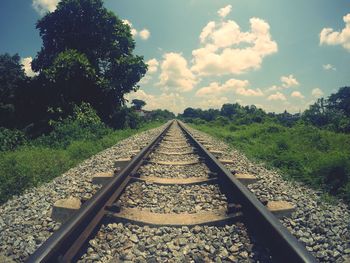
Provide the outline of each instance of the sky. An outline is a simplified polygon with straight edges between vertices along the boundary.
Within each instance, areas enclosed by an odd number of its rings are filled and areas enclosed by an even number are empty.
[[[141,81],[139,91],[126,95],[129,100],[136,98],[144,100],[147,104],[145,109],[167,109],[180,114],[186,107],[201,108],[219,108],[225,103],[253,104],[269,112],[281,112],[285,110],[294,113],[303,111],[320,97],[327,97],[341,87],[350,85],[350,0],[263,0],[146,0],[105,0],[105,6],[131,27],[132,33],[136,43],[135,53],[143,56],[149,67],[146,75]],[[46,13],[54,11],[59,0],[2,0],[0,4],[0,53],[17,53],[21,56],[26,75],[35,76],[30,66],[31,60],[41,48],[42,42],[34,23]]]

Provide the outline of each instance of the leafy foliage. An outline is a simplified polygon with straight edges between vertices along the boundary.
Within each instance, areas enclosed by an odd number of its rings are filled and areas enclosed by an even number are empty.
[[[309,109],[304,112],[302,117],[305,122],[313,125],[319,127],[341,132],[350,132],[350,87],[342,87],[335,93],[330,95],[327,99],[323,98],[318,99],[316,103],[310,106]]]
[[[90,110],[86,111],[83,106],[76,110],[74,117],[72,116],[69,121],[63,121],[55,124],[54,130],[51,134],[37,138],[37,139],[15,149],[7,151],[0,151],[0,203],[4,202],[13,195],[21,194],[25,189],[42,184],[51,180],[77,164],[83,160],[104,149],[110,147],[119,141],[134,134],[147,129],[159,126],[161,122],[154,122],[145,124],[138,129],[113,130],[101,125]]]
[[[36,23],[43,41],[43,46],[41,50],[33,61],[33,69],[44,74],[50,82],[55,84],[52,89],[61,96],[60,100],[54,99],[64,110],[66,104],[73,103],[78,103],[82,101],[89,102],[98,112],[104,121],[110,122],[118,106],[124,103],[124,94],[138,88],[137,83],[145,75],[147,67],[142,57],[133,55],[135,44],[130,32],[130,28],[111,12],[104,8],[102,0],[62,0],[55,11],[46,15]]]
[[[143,106],[144,107],[146,104],[146,102],[142,100],[137,99],[133,99],[132,102],[131,102],[136,110],[141,110]]]
[[[350,203],[350,135],[324,130],[311,126],[307,126],[301,123],[291,127],[285,127],[275,122],[269,121],[262,123],[254,123],[246,125],[234,125],[231,123],[218,123],[215,121],[194,125],[194,127],[221,139],[233,146],[242,150],[248,157],[264,161],[267,164],[280,169],[286,177],[303,182],[318,189],[322,189],[330,194],[343,198]]]
[[[24,144],[27,142],[27,139],[25,135],[22,131],[16,130],[12,130],[0,127],[0,151],[14,150],[15,148]]]
[[[12,56],[6,53],[1,55],[0,56],[0,126],[9,127],[14,127],[13,122],[14,117],[15,119],[15,102],[16,96],[19,90],[25,83],[26,77],[22,68],[20,64],[20,58],[18,54]]]

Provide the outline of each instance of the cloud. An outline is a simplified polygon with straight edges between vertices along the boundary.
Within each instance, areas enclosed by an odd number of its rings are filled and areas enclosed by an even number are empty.
[[[210,21],[202,30],[199,36],[201,47],[192,51],[193,61],[192,71],[199,75],[208,75],[241,74],[249,70],[260,68],[264,57],[277,52],[277,43],[271,39],[269,23],[259,18],[250,18],[250,31],[246,32],[242,32],[239,26],[236,22],[231,20],[218,22]]]
[[[324,93],[323,92],[320,88],[314,88],[311,93],[313,97],[317,98],[321,97]]]
[[[148,84],[152,78],[152,75],[151,75],[147,72],[145,76],[138,82],[138,85],[142,86]]]
[[[222,93],[230,92],[234,92],[236,94],[244,96],[263,96],[263,92],[259,89],[255,89],[257,90],[246,88],[250,85],[248,80],[243,80],[231,79],[227,81],[222,85],[218,84],[220,83],[214,82],[210,83],[209,86],[201,88],[196,92],[196,96],[200,97],[209,96],[218,96],[222,95]]]
[[[140,31],[139,34],[140,38],[144,40],[147,40],[150,36],[150,31],[148,29],[144,29]]]
[[[291,74],[288,76],[283,76],[280,78],[282,83],[282,85],[284,88],[288,88],[298,86],[299,84],[299,83],[295,77]]]
[[[291,97],[298,98],[302,99],[306,97],[300,92],[298,91],[294,91],[291,93]]]
[[[266,89],[265,88],[265,92],[269,92],[281,90],[282,88],[280,86],[274,85],[270,87]]]
[[[148,69],[146,75],[142,78],[138,84],[142,86],[149,83],[153,76],[155,72],[157,72],[159,64],[158,60],[154,58],[147,61],[146,62],[147,66],[148,64]]]
[[[217,12],[219,16],[223,18],[227,16],[231,11],[232,9],[232,5],[228,5],[218,10],[218,12]]]
[[[280,77],[281,83],[280,85],[274,85],[270,87],[265,89],[265,92],[273,92],[278,91],[292,87],[300,86],[299,85],[299,83],[297,79],[291,74],[288,76],[282,76]]]
[[[159,77],[159,81],[158,85],[164,86],[164,89],[174,88],[178,91],[182,92],[186,92],[192,90],[195,85],[196,85],[197,81],[193,73],[189,70],[187,62],[185,58],[180,53],[176,53],[170,52],[172,53],[167,53],[163,56],[163,60],[160,67],[161,69],[161,73]]]
[[[154,73],[158,70],[159,62],[158,63],[157,59],[154,58],[149,60],[145,63],[148,65],[148,71],[146,72],[150,73]]]
[[[350,13],[343,17],[343,20],[345,24],[345,26],[340,32],[336,31],[335,32],[333,28],[323,28],[321,32],[320,33],[320,45],[340,45],[345,49],[350,52]]]
[[[323,69],[326,70],[331,70],[336,71],[336,68],[331,64],[326,64],[322,65]]]
[[[195,107],[200,107],[198,108],[205,109],[214,108],[218,109],[222,107],[222,105],[229,102],[229,100],[227,97],[222,96],[222,97],[207,98],[200,100],[196,105],[195,103]]]
[[[183,97],[178,93],[163,93],[159,95],[156,95],[148,94],[143,90],[139,89],[138,91],[127,94],[126,98],[130,101],[133,99],[140,99],[145,101],[146,103],[145,109],[149,110],[162,109],[167,109],[175,113],[179,113],[183,111],[185,107],[185,102]]]
[[[55,11],[57,4],[61,1],[59,0],[33,0],[32,3],[33,8],[41,15],[45,15],[47,12],[51,12]]]
[[[286,99],[285,95],[280,92],[275,92],[277,93],[271,95],[266,99],[271,100],[278,100],[285,101]]]
[[[134,38],[138,36],[143,40],[147,40],[150,36],[150,31],[148,29],[144,29],[139,32],[138,30],[134,28],[132,23],[128,20],[126,19],[122,19],[123,23],[128,25],[130,28],[131,33]]]
[[[38,74],[34,72],[31,67],[32,57],[21,58],[21,63],[25,72],[25,73],[28,77],[32,77]]]
[[[206,38],[212,34],[213,30],[214,30],[216,25],[214,21],[209,22],[204,28],[203,28],[199,38],[201,43],[205,42]]]

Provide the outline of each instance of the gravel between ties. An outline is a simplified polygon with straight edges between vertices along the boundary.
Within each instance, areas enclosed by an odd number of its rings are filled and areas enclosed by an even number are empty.
[[[79,262],[151,262],[256,262],[270,262],[266,257],[267,253],[262,248],[257,246],[254,240],[251,240],[244,227],[240,224],[222,227],[206,226],[196,226],[192,228],[185,226],[181,228],[163,227],[156,228],[147,226],[141,227],[130,224],[115,223],[113,224],[103,225],[94,239],[89,242],[89,247],[86,253]]]
[[[208,167],[203,163],[191,165],[184,166],[176,165],[162,165],[150,163],[145,165],[141,166],[137,173],[141,176],[155,176],[165,178],[180,178],[201,177],[208,177],[209,171]]]
[[[91,184],[91,180],[94,174],[98,172],[109,172],[114,170],[114,163],[116,159],[129,157],[133,150],[138,150],[146,145],[165,127],[163,126],[130,137],[103,151],[93,156],[50,182],[39,187],[30,189],[20,196],[15,196],[4,204],[0,206],[0,260],[2,260],[1,254],[9,259],[13,259],[17,262],[22,262],[31,254],[55,231],[60,227],[60,223],[54,221],[50,218],[51,208],[55,201],[72,196],[81,199],[89,199],[100,187]]]
[[[227,203],[227,199],[220,191],[219,187],[216,185],[207,184],[201,185],[173,185],[165,186],[147,183],[141,183],[137,182],[128,186],[125,191],[120,200],[121,200],[122,206],[131,208],[135,207],[149,210],[156,213],[194,213],[219,209],[226,209]]]

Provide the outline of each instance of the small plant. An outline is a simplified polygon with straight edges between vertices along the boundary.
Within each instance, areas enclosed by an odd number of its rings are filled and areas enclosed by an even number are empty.
[[[16,130],[12,130],[1,127],[0,128],[0,151],[4,151],[13,150],[19,146],[24,145],[27,141],[27,139],[25,135],[22,131]]]

